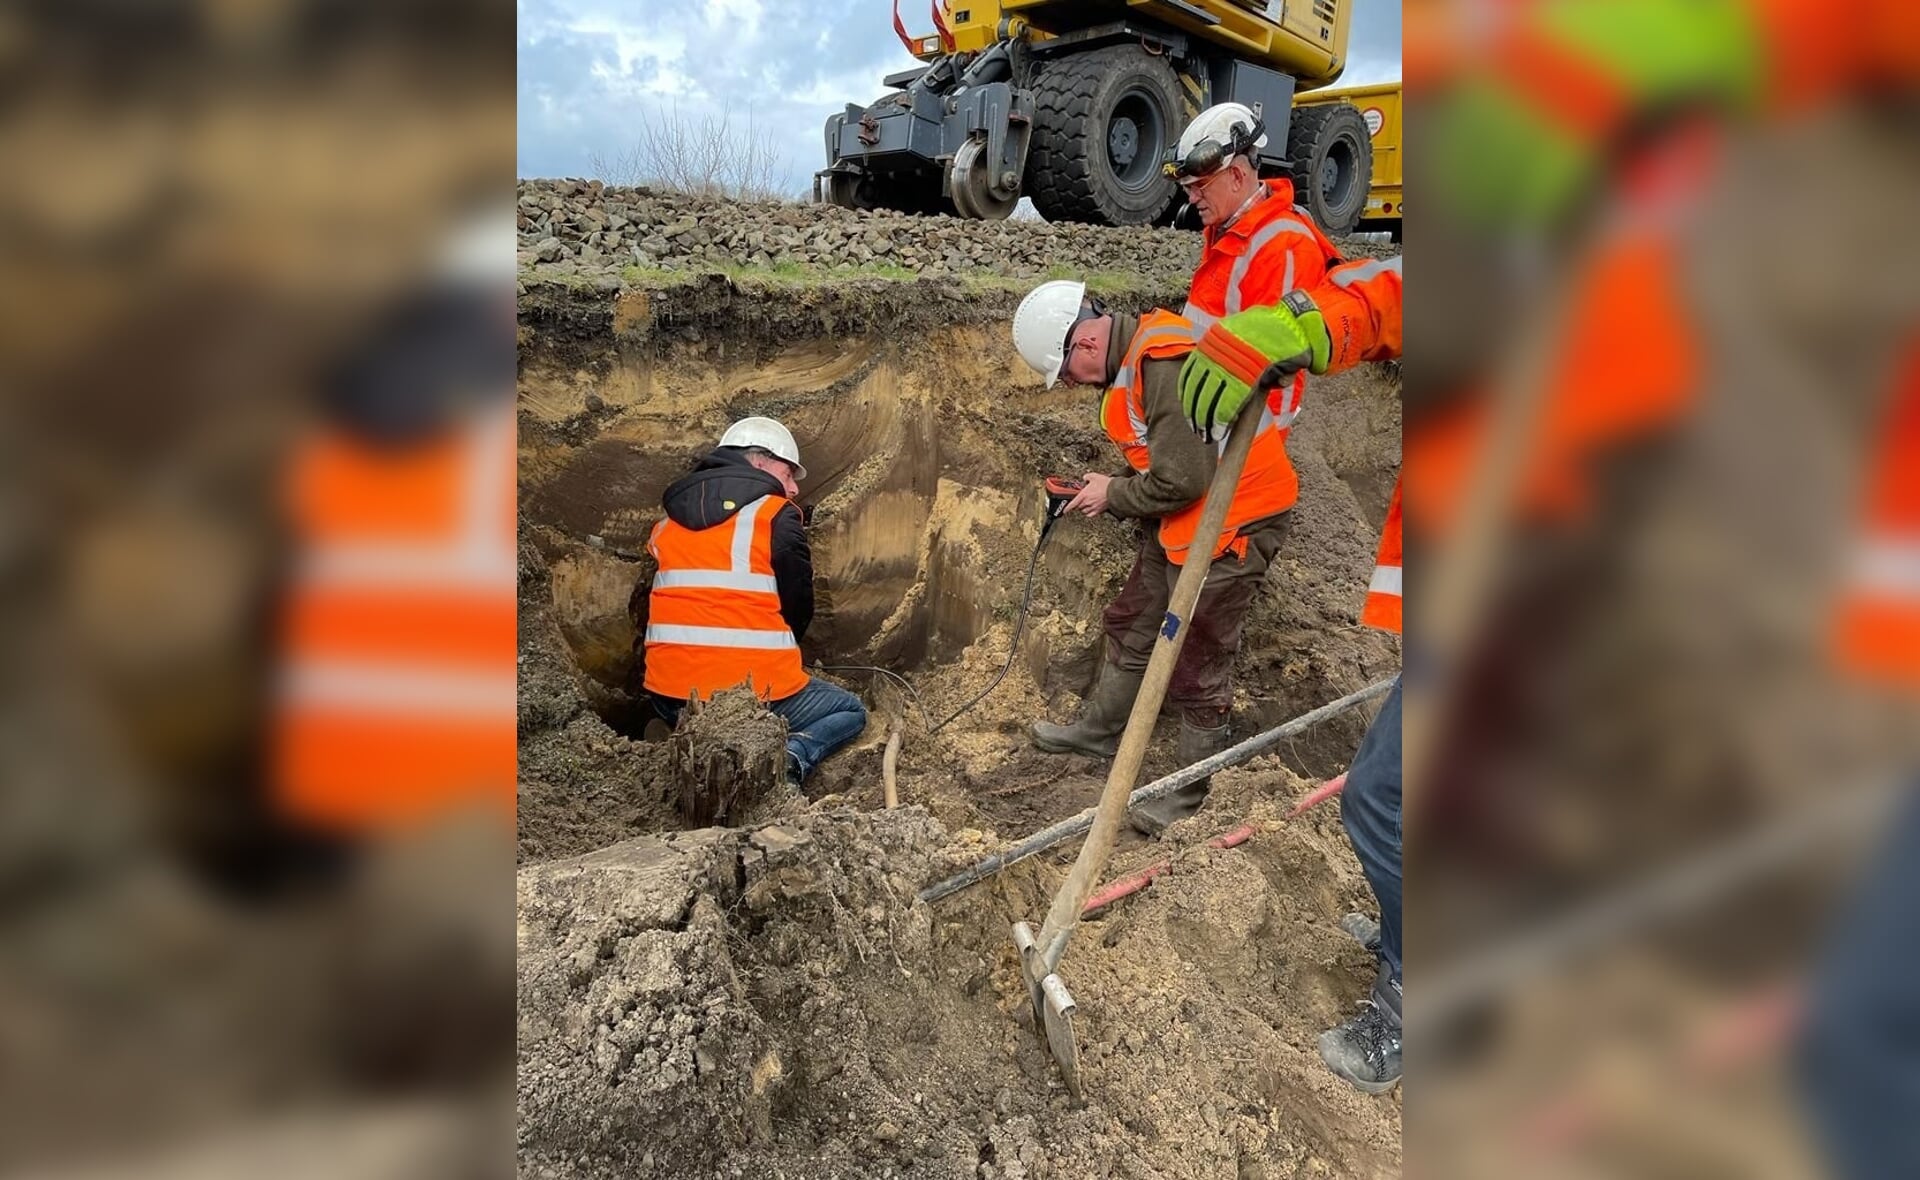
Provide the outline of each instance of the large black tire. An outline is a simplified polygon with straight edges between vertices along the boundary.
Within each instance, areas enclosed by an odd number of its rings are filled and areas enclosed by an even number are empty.
[[[1176,183],[1162,172],[1163,159],[1189,120],[1175,72],[1167,58],[1130,43],[1073,54],[1046,63],[1035,82],[1035,114],[1024,188],[1041,215],[1049,220],[1114,225],[1152,225],[1166,217],[1180,197]]]
[[[1371,138],[1359,110],[1347,103],[1328,103],[1293,108],[1290,118],[1287,149],[1296,202],[1306,208],[1323,230],[1331,235],[1350,233],[1365,211],[1371,176]]]

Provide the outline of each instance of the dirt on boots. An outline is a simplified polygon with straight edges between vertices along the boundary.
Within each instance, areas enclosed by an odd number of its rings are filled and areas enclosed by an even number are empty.
[[[1129,822],[1135,830],[1146,836],[1157,838],[1171,825],[1196,813],[1204,803],[1208,795],[1210,779],[1202,779],[1168,795],[1130,808],[1128,815]],[[1224,724],[1214,727],[1201,727],[1182,717],[1176,752],[1179,766],[1187,767],[1223,752],[1231,745],[1229,727]]]
[[[1083,704],[1079,718],[1072,723],[1064,725],[1043,721],[1035,723],[1030,730],[1034,745],[1048,753],[1081,753],[1101,757],[1112,757],[1144,677],[1143,673],[1126,671],[1112,664],[1103,667],[1099,680]]]

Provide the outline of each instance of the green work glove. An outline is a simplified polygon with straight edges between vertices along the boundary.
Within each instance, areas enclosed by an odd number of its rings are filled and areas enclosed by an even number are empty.
[[[1180,383],[1182,407],[1192,427],[1210,443],[1223,435],[1250,398],[1284,382],[1303,369],[1324,373],[1332,345],[1319,309],[1304,292],[1289,292],[1279,305],[1257,308],[1229,315],[1209,327],[1183,365]]]
[[[1605,171],[1618,145],[1656,118],[1702,108],[1731,113],[1753,110],[1762,92],[1767,55],[1751,0],[1544,0],[1517,12],[1506,48],[1496,47],[1491,64],[1431,103],[1437,198],[1454,216],[1503,228],[1552,228],[1607,180]]]

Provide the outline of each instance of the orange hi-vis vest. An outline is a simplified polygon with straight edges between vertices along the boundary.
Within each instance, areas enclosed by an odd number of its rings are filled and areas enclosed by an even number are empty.
[[[1294,205],[1291,181],[1278,177],[1264,182],[1268,193],[1225,228],[1206,230],[1202,255],[1181,314],[1195,325],[1195,338],[1222,317],[1252,308],[1276,305],[1289,291],[1319,287],[1338,251],[1313,222],[1306,210]],[[1269,397],[1270,408],[1290,420],[1300,412],[1306,375],[1301,373],[1284,389],[1276,389]]]
[[[694,530],[664,518],[652,532],[648,548],[660,565],[651,587],[645,645],[645,689],[660,695],[685,700],[697,694],[703,697],[746,683],[764,700],[781,700],[802,690],[808,681],[795,637],[782,615],[772,563],[773,520],[788,502],[783,496],[766,495],[741,507],[732,518],[711,528]]]
[[[1401,484],[1397,479],[1384,525],[1376,564],[1361,613],[1361,622],[1366,625],[1398,634],[1402,633],[1402,577],[1403,573]]]
[[[1181,316],[1158,310],[1144,314],[1100,407],[1102,426],[1136,472],[1146,472],[1150,466],[1142,368],[1145,361],[1180,356],[1191,350],[1200,328]],[[1243,557],[1247,546],[1237,529],[1291,508],[1297,499],[1298,481],[1284,447],[1293,413],[1278,414],[1270,407],[1263,407],[1258,431],[1233,498],[1214,557],[1230,550]],[[1171,562],[1183,565],[1204,507],[1204,497],[1161,519],[1159,539]],[[1227,444],[1224,438],[1218,445],[1223,453]]]
[[[365,832],[403,828],[477,801],[500,805],[511,817],[516,789],[516,587],[513,419],[508,405],[478,421],[423,446],[386,450],[334,433],[312,440],[294,460],[289,487],[295,562],[283,610],[271,756],[276,802],[291,818],[338,831]]]
[[[1879,451],[1867,487],[1862,536],[1848,568],[1836,622],[1838,656],[1844,670],[1868,679],[1908,687],[1920,687],[1920,348],[1908,360],[1877,447]]]

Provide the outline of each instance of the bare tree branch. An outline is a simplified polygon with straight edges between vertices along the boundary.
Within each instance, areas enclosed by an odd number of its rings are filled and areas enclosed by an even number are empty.
[[[588,156],[589,167],[595,176],[615,186],[649,186],[682,193],[748,200],[790,200],[793,195],[783,187],[786,179],[776,136],[760,128],[750,110],[746,115],[743,128],[737,128],[731,110],[715,116],[697,116],[682,112],[677,101],[669,109],[646,112],[639,117],[634,141],[625,151],[610,157],[597,151]]]

